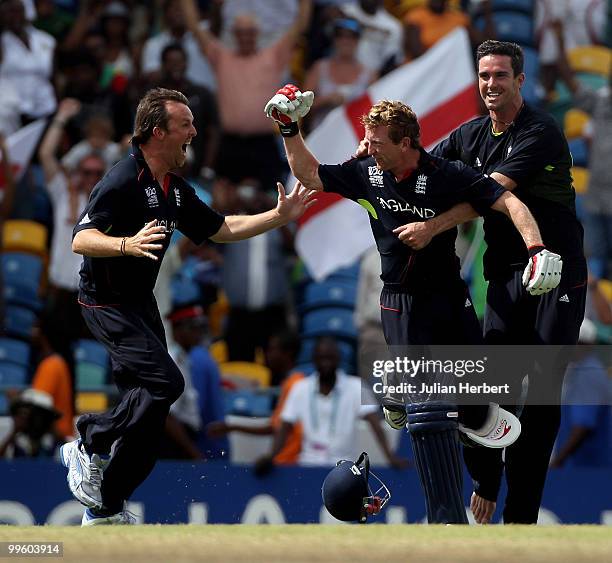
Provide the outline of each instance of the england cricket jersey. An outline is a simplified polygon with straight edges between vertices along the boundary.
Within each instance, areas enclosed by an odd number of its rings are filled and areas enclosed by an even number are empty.
[[[353,159],[339,165],[319,165],[319,172],[325,191],[337,193],[362,205],[368,212],[371,226],[381,258],[382,270],[381,277],[386,287],[412,291],[422,288],[442,287],[459,277],[459,261],[455,251],[456,228],[449,230],[433,238],[430,244],[421,250],[415,251],[399,240],[393,230],[401,225],[429,220],[461,202],[468,202],[481,214],[489,209],[494,202],[504,193],[504,189],[495,181],[478,173],[460,162],[453,162],[433,157],[422,149],[418,166],[402,179],[397,180],[391,172],[380,170],[372,157]]]

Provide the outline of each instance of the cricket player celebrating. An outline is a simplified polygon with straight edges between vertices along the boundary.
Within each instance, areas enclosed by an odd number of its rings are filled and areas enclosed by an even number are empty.
[[[459,162],[452,162],[429,155],[420,145],[420,132],[417,116],[402,102],[384,100],[374,105],[362,119],[369,155],[336,165],[321,165],[307,148],[299,132],[298,119],[307,114],[314,99],[313,92],[302,92],[294,85],[286,85],[268,102],[264,111],[278,123],[292,172],[303,185],[312,190],[333,192],[359,202],[369,210],[369,221],[381,256],[383,288],[381,296],[381,316],[387,345],[460,344],[482,344],[481,330],[465,284],[460,276],[459,261],[454,248],[456,230],[450,230],[437,237],[424,250],[414,250],[400,240],[399,233],[406,224],[433,218],[461,202],[467,202],[481,214],[491,209],[507,214],[518,230],[531,256],[523,280],[528,291],[535,294],[546,293],[559,284],[562,264],[560,256],[546,250],[536,223],[526,206],[496,182]],[[400,429],[408,422],[420,477],[427,501],[428,520],[432,523],[468,523],[461,493],[462,473],[457,436],[459,429],[474,442],[489,447],[502,448],[515,441],[521,432],[518,418],[496,405],[458,409],[447,403],[415,403],[407,406],[392,402],[384,405],[385,418],[392,427]]]

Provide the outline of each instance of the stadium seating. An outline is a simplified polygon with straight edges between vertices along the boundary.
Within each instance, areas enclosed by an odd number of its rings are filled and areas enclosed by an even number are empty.
[[[0,362],[11,363],[28,368],[30,359],[30,347],[27,343],[20,340],[16,340],[7,338],[0,338]]]
[[[8,399],[4,393],[0,391],[0,416],[4,416],[8,415],[9,411],[9,403]]]
[[[9,362],[2,361],[0,364],[0,388],[19,388],[26,387],[28,382],[28,368]]]
[[[573,185],[575,190],[577,194],[582,194],[586,193],[588,189],[589,173],[588,169],[578,166],[574,166],[571,170],[573,181]]]
[[[319,336],[327,335],[346,340],[355,341],[357,337],[357,332],[353,318],[353,311],[344,308],[330,307],[328,308],[322,308],[313,310],[305,314],[302,320],[302,337],[307,338],[315,338]]]
[[[586,113],[578,109],[573,108],[565,113],[564,120],[564,131],[567,139],[570,140],[584,135],[586,126],[590,120],[590,116]]]
[[[264,393],[251,390],[240,390],[236,391],[224,391],[224,404],[226,414],[259,417],[267,417],[271,415],[273,394],[264,392]]]
[[[224,363],[219,366],[223,379],[233,383],[240,387],[245,386],[270,387],[271,375],[270,370],[265,366],[259,364],[248,362],[233,361]]]
[[[77,413],[81,414],[81,413],[104,412],[108,407],[108,398],[106,394],[101,392],[78,392],[76,395],[75,404]]]
[[[523,47],[535,47],[535,39],[533,18],[529,15],[516,11],[495,11],[492,16],[496,32],[496,39],[503,41],[510,41],[518,43]],[[478,16],[474,22],[475,26],[482,31],[485,27],[484,16]]]
[[[31,309],[13,305],[7,305],[5,312],[5,331],[7,336],[22,338],[27,340],[31,339],[33,326],[36,319],[36,315]]]
[[[580,72],[599,75],[607,79],[612,62],[612,50],[606,47],[600,46],[590,45],[577,47],[568,51],[567,55],[570,66],[575,72]]]
[[[354,372],[355,366],[355,348],[351,343],[343,341],[338,341],[338,347],[340,352],[342,368],[349,373]],[[313,351],[317,340],[313,338],[306,338],[302,340],[300,353],[297,361],[298,365],[311,364]]]
[[[48,233],[45,226],[37,222],[26,220],[9,220],[4,223],[2,241],[4,251],[20,251],[32,253],[42,256],[47,256],[47,243]]]
[[[74,343],[73,349],[75,364],[75,368],[76,388],[80,391],[99,391],[104,389],[107,383],[109,368],[109,356],[107,351],[101,344],[94,340],[90,339],[81,339]]]
[[[538,52],[534,49],[529,47],[523,47],[524,57],[524,71],[526,76],[526,80],[521,88],[521,92],[523,97],[527,103],[537,104],[541,101],[537,91],[537,87],[539,80],[539,75],[540,69]]]
[[[533,16],[534,6],[534,0],[491,0],[491,8],[493,12],[502,11],[520,12],[529,16]],[[481,13],[481,4],[476,5],[476,14]]]
[[[354,309],[355,305],[357,288],[356,283],[351,282],[347,279],[340,278],[338,279],[329,279],[319,283],[313,282],[307,285],[303,294],[303,300],[299,308],[300,313],[304,313],[311,310],[322,307],[345,307],[349,309]]]
[[[588,146],[584,138],[576,138],[569,141],[569,146],[573,161],[574,166],[584,167],[588,167],[588,153],[589,151]]]
[[[34,255],[21,252],[6,252],[1,257],[1,266],[4,284],[4,296],[7,303],[23,306],[38,312],[41,308],[41,303],[39,297],[39,291],[43,267],[43,262],[40,257]]]

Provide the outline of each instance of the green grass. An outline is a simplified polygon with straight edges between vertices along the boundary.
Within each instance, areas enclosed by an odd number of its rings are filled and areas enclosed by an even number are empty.
[[[256,526],[248,525],[147,525],[130,527],[126,526],[86,528],[60,527],[0,527],[0,541],[64,541],[64,556],[61,563],[130,562],[162,562],[173,563],[197,561],[231,563],[363,562],[374,561],[383,563],[484,562],[547,562],[610,561],[612,552],[612,528],[597,526],[556,526],[546,527],[524,526],[431,526],[409,525],[326,526],[312,525]]]

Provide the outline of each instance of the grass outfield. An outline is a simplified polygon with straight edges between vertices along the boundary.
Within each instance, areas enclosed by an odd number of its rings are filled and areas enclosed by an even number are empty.
[[[612,547],[612,528],[599,526],[495,526],[485,527],[471,526],[371,525],[362,526],[276,525],[144,525],[88,528],[60,527],[24,527],[0,526],[0,541],[63,541],[65,555],[60,559],[43,559],[49,561],[57,560],[63,563],[128,562],[230,562],[251,563],[344,562],[375,561],[386,563],[446,562],[544,562],[611,561]],[[13,557],[5,561],[21,560]]]

